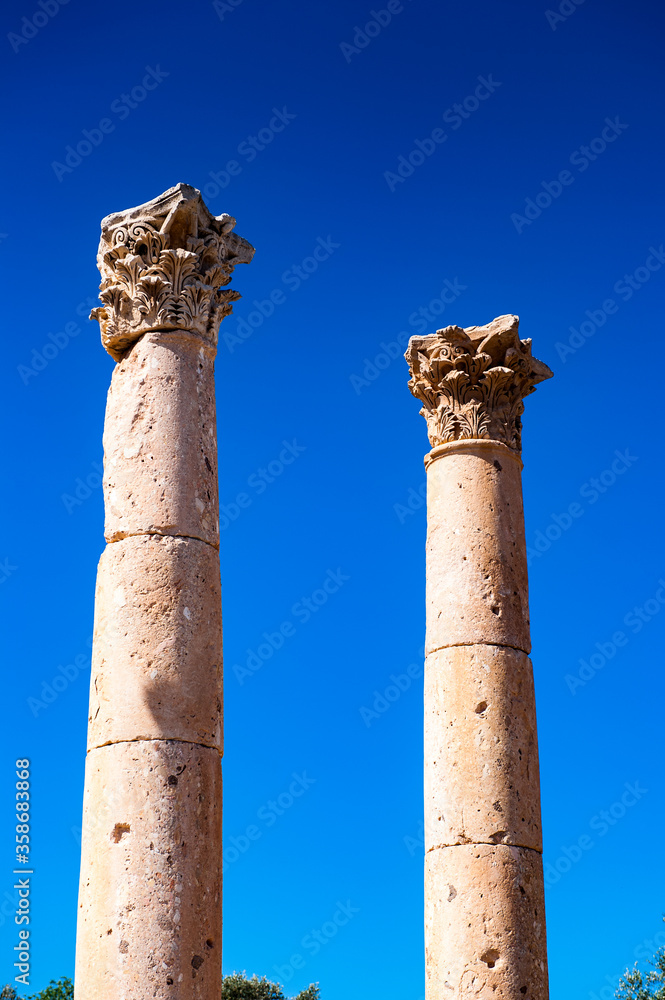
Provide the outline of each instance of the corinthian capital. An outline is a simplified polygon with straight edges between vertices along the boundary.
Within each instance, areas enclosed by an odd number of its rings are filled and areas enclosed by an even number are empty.
[[[116,360],[143,334],[155,330],[183,330],[193,332],[215,345],[220,321],[232,311],[232,302],[241,297],[237,291],[226,289],[236,263],[250,263],[255,250],[248,242],[232,232],[236,220],[225,214],[215,217],[209,212],[198,190],[181,183],[144,205],[108,216],[102,220],[102,233],[97,260],[101,275],[100,298],[104,305],[93,310],[90,317],[99,319],[103,345]]]
[[[429,439],[432,446],[463,439],[489,439],[501,442],[517,452],[521,451],[521,417],[524,397],[533,392],[537,383],[551,377],[553,373],[545,364],[532,357],[530,339],[520,340],[518,332],[519,320],[517,316],[508,315],[495,318],[488,326],[464,328],[449,326],[425,337],[412,337],[405,355],[411,374],[409,389],[423,404],[421,413],[426,419]]]

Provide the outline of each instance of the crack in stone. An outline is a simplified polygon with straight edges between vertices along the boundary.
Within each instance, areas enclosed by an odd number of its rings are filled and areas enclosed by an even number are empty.
[[[208,545],[216,551],[219,551],[220,545],[212,543],[206,539],[194,535],[175,533],[165,533],[153,531],[146,531],[142,532],[130,532],[119,534],[110,539],[106,539],[106,544],[111,545],[123,541],[129,538],[140,537],[177,538],[196,540]]]

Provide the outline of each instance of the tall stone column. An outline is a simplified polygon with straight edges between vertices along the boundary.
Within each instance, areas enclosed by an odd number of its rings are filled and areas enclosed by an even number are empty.
[[[427,456],[427,555],[425,701],[425,915],[427,1000],[546,1000],[548,992],[537,733],[530,647],[526,552],[521,485],[520,432],[524,397],[552,371],[531,356],[531,341],[519,339],[517,316],[504,316],[483,327],[448,327],[429,336],[411,338],[407,352],[411,391],[422,403],[432,449]]]
[[[254,248],[231,232],[235,219],[210,215],[198,191],[182,183],[147,204],[104,218],[98,258],[103,306],[92,313],[100,322],[103,345],[117,362],[109,392],[104,431],[105,548],[98,570],[85,784],[75,986],[77,1000],[219,1000],[221,992],[222,852],[221,838],[222,654],[214,362],[220,320],[230,313],[238,293],[226,288],[235,264],[251,261]]]

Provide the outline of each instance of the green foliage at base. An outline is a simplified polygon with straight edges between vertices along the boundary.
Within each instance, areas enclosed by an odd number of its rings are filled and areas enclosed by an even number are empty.
[[[44,990],[27,998],[27,1000],[73,1000],[74,996],[74,984],[69,978],[65,977],[57,981],[51,980],[49,986]]]
[[[74,996],[74,987],[72,981],[66,977],[57,981],[51,980],[50,984],[42,991],[25,998],[25,1000],[73,1000]],[[0,993],[0,1000],[23,1000],[12,986],[6,985]]]
[[[661,948],[649,963],[653,969],[645,972],[638,970],[637,963],[632,971],[627,970],[621,980],[620,985],[616,992],[616,1000],[665,1000],[665,948]]]
[[[250,980],[243,974],[234,974],[223,979],[221,1000],[287,1000],[283,991],[279,985],[269,981],[264,976],[260,979],[254,975]],[[12,986],[6,985],[0,992],[0,1000],[74,1000],[74,985],[70,979],[64,977],[57,981],[52,980],[45,990],[26,998],[20,997]],[[313,984],[299,994],[291,1000],[320,1000],[319,987]]]
[[[281,987],[277,984],[269,981],[263,976],[260,980],[256,975],[249,979],[243,974],[236,973],[223,979],[222,992],[222,1000],[287,1000]],[[320,1000],[320,992],[318,986],[312,984],[304,991],[299,993],[293,1000]]]

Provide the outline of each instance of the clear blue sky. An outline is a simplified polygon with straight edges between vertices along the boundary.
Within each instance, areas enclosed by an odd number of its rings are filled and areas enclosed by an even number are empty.
[[[665,818],[662,790],[663,588],[660,360],[665,264],[663,202],[663,8],[653,0],[567,2],[548,17],[546,2],[396,3],[371,26],[370,1],[175,3],[171,0],[107,7],[74,0],[49,15],[33,0],[3,10],[5,146],[0,255],[4,273],[3,468],[0,597],[4,615],[5,709],[0,760],[0,983],[12,978],[13,761],[31,759],[34,815],[33,988],[73,971],[80,820],[95,572],[104,539],[98,469],[106,392],[113,366],[87,316],[99,283],[95,259],[101,217],[148,200],[181,180],[205,190],[210,209],[232,214],[258,253],[233,279],[244,298],[223,325],[217,370],[221,496],[229,521],[222,535],[226,680],[225,835],[230,861],[225,879],[225,967],[278,977],[296,953],[306,961],[286,982],[292,992],[318,979],[324,1000],[421,1000],[423,988],[421,679],[391,703],[380,701],[394,676],[419,663],[424,633],[424,506],[419,503],[427,438],[401,355],[407,335],[449,324],[481,324],[510,311],[554,374],[525,404],[524,483],[542,775],[552,1000],[609,997],[608,984],[660,931],[665,902],[659,834]],[[280,647],[244,676],[247,659],[287,620],[296,628]],[[338,590],[307,619],[305,606],[330,574],[341,574]],[[269,317],[259,308],[277,288],[285,294]],[[243,853],[245,830],[254,825],[261,834]],[[307,787],[289,803],[294,773]],[[279,465],[285,442],[295,451],[292,463]],[[233,520],[239,492],[252,500]]]

